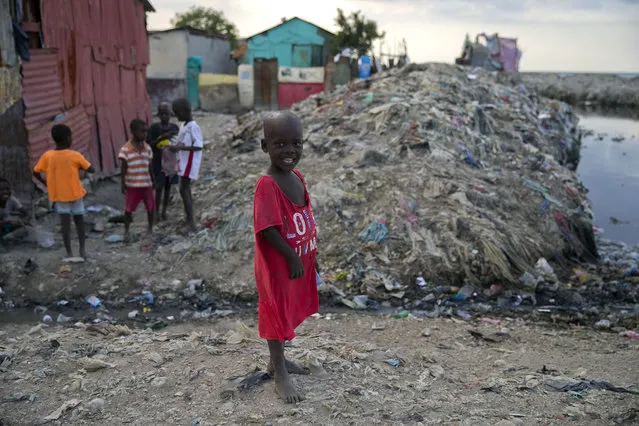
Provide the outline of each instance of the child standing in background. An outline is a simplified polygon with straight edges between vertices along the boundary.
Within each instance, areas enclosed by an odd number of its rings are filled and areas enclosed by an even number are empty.
[[[45,152],[39,160],[34,169],[37,179],[44,181],[39,173],[46,173],[46,184],[50,201],[55,203],[55,210],[60,216],[61,220],[63,241],[68,257],[73,257],[70,239],[71,216],[75,223],[79,241],[80,256],[86,259],[85,242],[84,207],[83,198],[87,193],[82,184],[79,177],[79,170],[84,170],[90,173],[94,173],[94,169],[88,161],[77,151],[70,149],[72,142],[72,131],[68,126],[59,124],[52,127],[51,135],[56,145],[56,149]]]
[[[193,120],[190,102],[186,98],[176,100],[173,104],[173,110],[178,120],[185,123],[179,132],[177,145],[170,147],[171,151],[178,153],[179,165],[180,187],[180,194],[183,200],[186,218],[187,226],[190,232],[196,232],[197,230],[195,223],[193,209],[193,200],[191,188],[191,181],[198,178],[202,155],[203,141],[201,130],[197,123]]]
[[[170,122],[171,114],[171,106],[167,103],[162,103],[158,105],[157,115],[161,122],[152,124],[148,132],[148,140],[153,152],[153,175],[156,187],[155,193],[156,215],[156,219],[167,220],[167,208],[170,197],[171,185],[178,184],[177,167],[175,156],[167,146],[158,146],[163,141],[169,141],[178,135],[179,131],[179,127],[175,124]],[[162,210],[160,215],[160,205],[162,205]],[[162,194],[165,195],[162,201]]]
[[[148,130],[145,122],[139,119],[133,119],[130,124],[132,138],[121,149],[118,156],[121,162],[121,189],[125,197],[125,213],[124,217],[125,227],[125,242],[131,242],[131,236],[129,231],[133,213],[142,201],[147,211],[148,221],[148,235],[152,234],[153,221],[155,212],[155,208],[153,171],[152,167],[153,153],[151,147],[146,143]]]

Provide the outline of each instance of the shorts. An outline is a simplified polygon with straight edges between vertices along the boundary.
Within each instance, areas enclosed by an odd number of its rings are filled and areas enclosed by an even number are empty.
[[[125,197],[125,213],[133,213],[137,208],[141,201],[143,202],[147,212],[153,212],[155,209],[155,204],[154,191],[152,187],[135,188],[127,187]]]
[[[170,184],[173,185],[177,185],[179,182],[179,178],[177,174],[176,174],[169,178],[165,173],[161,171],[155,174],[155,180],[157,189],[158,188],[162,188]]]
[[[83,199],[82,198],[72,202],[55,202],[54,209],[56,213],[61,214],[67,214],[76,216],[80,215],[84,215],[86,212],[84,205]]]

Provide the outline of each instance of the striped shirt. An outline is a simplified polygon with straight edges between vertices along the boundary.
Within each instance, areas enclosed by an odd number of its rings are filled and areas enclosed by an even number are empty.
[[[149,169],[153,158],[153,153],[151,148],[147,143],[143,143],[143,146],[141,150],[137,148],[129,140],[121,149],[117,158],[127,161],[127,172],[125,178],[125,183],[126,187],[139,188],[151,187],[153,185]]]

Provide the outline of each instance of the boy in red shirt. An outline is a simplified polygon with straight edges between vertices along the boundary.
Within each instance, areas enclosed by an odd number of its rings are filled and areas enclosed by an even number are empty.
[[[155,183],[152,166],[153,154],[151,147],[146,142],[148,129],[146,123],[139,119],[133,119],[130,124],[132,138],[121,149],[118,156],[121,164],[121,189],[125,197],[125,241],[130,242],[129,228],[132,221],[132,215],[142,201],[148,214],[148,235],[152,233],[155,208],[155,200],[154,195]]]
[[[291,382],[289,374],[308,374],[307,370],[284,358],[284,342],[295,338],[295,329],[308,317],[318,312],[318,297],[316,279],[316,226],[310,199],[303,176],[294,168],[302,157],[302,126],[298,118],[290,112],[274,113],[264,120],[264,139],[262,143],[262,150],[269,155],[271,163],[266,174],[258,180],[254,200],[254,229],[256,241],[255,260],[255,275],[259,298],[258,311],[258,326],[260,336],[268,341],[270,360],[268,371],[274,375],[277,394],[288,403],[295,403],[304,399]]]

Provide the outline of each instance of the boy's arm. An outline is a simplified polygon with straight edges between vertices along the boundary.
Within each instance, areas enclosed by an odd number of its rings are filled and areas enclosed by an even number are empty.
[[[275,227],[270,227],[262,231],[262,235],[266,241],[278,251],[287,261],[289,268],[290,279],[296,279],[301,278],[304,274],[304,269],[302,261],[298,255],[295,252],[291,246],[286,243],[279,232]]]
[[[154,177],[153,168],[152,162],[150,160],[148,170],[151,180],[153,189],[157,188],[156,187],[156,182]]]
[[[173,146],[169,149],[174,152],[181,151],[190,151],[194,152],[201,151],[202,149],[202,147],[190,146]]]
[[[92,174],[95,173],[95,170],[93,166],[92,165],[90,166],[86,169],[84,170],[87,172]]]
[[[128,168],[127,162],[124,158],[120,158],[121,178],[121,190],[124,195],[126,192],[125,176],[126,176]]]

